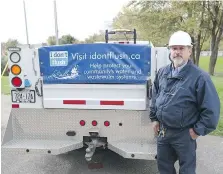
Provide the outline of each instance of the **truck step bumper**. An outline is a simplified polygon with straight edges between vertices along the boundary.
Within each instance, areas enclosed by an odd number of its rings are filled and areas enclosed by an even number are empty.
[[[18,109],[12,109],[5,132],[2,143],[2,151],[29,154],[29,153],[38,154],[60,154],[82,148],[86,140],[85,137],[90,135],[93,131],[98,131],[98,136],[105,139],[101,142],[106,143],[104,147],[109,149],[114,152],[125,158],[136,159],[154,160],[156,153],[156,143],[150,122],[148,118],[148,113],[146,112],[114,110],[108,110],[104,111],[98,110],[79,110],[57,109],[43,109],[22,108]],[[98,120],[98,124],[95,128],[90,124],[94,120]],[[103,124],[105,120],[109,120],[111,124],[108,128]],[[85,120],[87,125],[83,126],[79,124],[80,120]]]
[[[66,140],[40,140],[36,139],[34,140],[28,139],[30,140],[23,139],[19,139],[21,140],[12,140],[2,145],[2,150],[7,153],[7,152],[29,154],[49,154],[56,155],[68,152],[73,150],[78,149],[83,147],[83,143],[82,141]]]
[[[151,160],[155,160],[157,149],[156,143],[147,141],[142,141],[138,140],[140,141],[126,141],[108,142],[108,148],[118,154],[125,158],[134,159]]]

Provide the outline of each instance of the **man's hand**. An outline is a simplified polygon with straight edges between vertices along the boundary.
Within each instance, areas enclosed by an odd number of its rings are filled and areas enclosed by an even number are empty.
[[[155,134],[158,135],[159,128],[160,126],[158,121],[153,121],[152,123],[153,129]]]
[[[194,132],[193,128],[190,128],[189,131],[190,135],[193,140],[198,139],[196,138],[200,135],[198,135]]]

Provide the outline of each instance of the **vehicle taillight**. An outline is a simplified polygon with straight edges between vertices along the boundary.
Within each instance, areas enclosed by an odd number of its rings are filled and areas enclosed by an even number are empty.
[[[97,126],[97,121],[95,120],[93,120],[92,123],[93,126]]]
[[[13,51],[10,55],[10,60],[14,63],[18,63],[19,62],[21,58],[19,54],[20,53],[14,52]]]
[[[21,48],[15,47],[10,47],[9,49],[8,47],[9,53],[9,59],[8,63],[9,71],[9,75],[11,83],[10,86],[13,88],[24,88],[24,82],[23,84],[25,74],[24,74],[22,66],[21,58],[20,54]]]
[[[80,123],[81,126],[85,126],[85,121],[83,120],[81,120]]]
[[[21,69],[19,65],[15,65],[11,66],[11,72],[15,75],[19,75],[21,73]]]
[[[109,121],[105,121],[104,124],[107,128],[110,124],[110,122]]]
[[[20,87],[22,85],[22,81],[19,77],[16,77],[12,78],[11,82],[14,87]]]

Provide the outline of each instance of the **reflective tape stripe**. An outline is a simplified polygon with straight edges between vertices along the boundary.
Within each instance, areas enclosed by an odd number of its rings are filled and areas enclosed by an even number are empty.
[[[12,108],[19,108],[19,104],[12,104]]]
[[[100,105],[124,105],[124,101],[100,101]]]
[[[88,101],[84,100],[63,100],[63,104],[67,104],[80,105],[124,105],[124,101],[111,101],[103,100],[99,101],[95,100],[88,100],[90,101],[86,100]]]
[[[85,105],[86,104],[86,100],[63,100],[63,104],[72,104]]]

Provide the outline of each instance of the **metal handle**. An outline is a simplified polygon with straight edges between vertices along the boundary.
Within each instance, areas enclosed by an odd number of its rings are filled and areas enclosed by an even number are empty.
[[[35,86],[35,88],[37,95],[41,97],[42,96],[43,96],[42,84],[42,80],[39,78],[36,83]],[[40,88],[41,92],[40,93],[38,86],[40,82]]]
[[[35,74],[35,76],[37,76],[37,72],[35,68],[35,62],[36,52],[34,50],[32,58],[33,70]]]
[[[134,44],[136,44],[137,34],[136,35],[136,30],[135,28],[132,32],[132,30],[124,29],[118,29],[114,30],[110,30],[112,31],[105,30],[105,42],[108,43],[109,38],[109,34],[133,34]]]
[[[150,78],[147,82],[147,96],[150,101],[152,98],[152,82]]]

